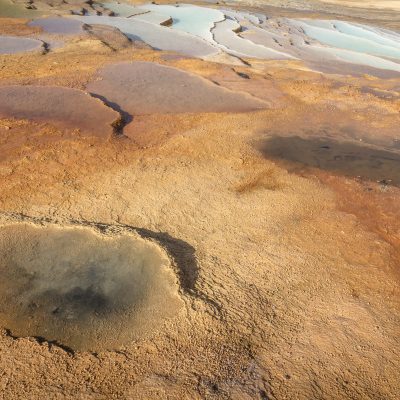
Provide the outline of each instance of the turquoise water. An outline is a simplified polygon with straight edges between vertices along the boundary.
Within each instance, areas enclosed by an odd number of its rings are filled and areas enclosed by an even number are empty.
[[[360,53],[365,53],[380,56],[400,59],[400,39],[398,43],[392,40],[365,28],[350,24],[337,21],[298,21],[298,25],[302,28],[308,36],[324,44],[335,47]]]
[[[380,69],[384,69],[393,71],[400,72],[400,64],[375,56],[351,51],[343,49],[335,48],[321,48],[315,47],[321,52],[321,56],[324,52],[336,56],[337,59],[341,60],[355,64],[367,66]]]
[[[250,40],[242,38],[233,31],[241,26],[235,21],[231,19],[228,19],[216,24],[216,26],[213,30],[214,37],[216,41],[220,46],[223,49],[229,53],[241,57],[247,57],[263,59],[271,59],[292,58],[290,55],[282,53],[270,48],[266,47],[263,45],[256,44]]]
[[[213,9],[188,5],[173,6],[167,5],[162,5],[146,4],[142,8],[158,12],[172,17],[173,21],[172,28],[179,30],[195,35],[210,41],[214,40],[210,31],[216,22],[224,20],[224,15],[221,11]]]
[[[196,57],[205,57],[217,53],[217,49],[210,44],[199,38],[177,30],[162,26],[142,21],[135,18],[105,17],[107,16],[74,16],[74,18],[88,24],[102,24],[116,27],[133,40],[140,40],[159,50],[174,51],[183,54]]]
[[[343,21],[327,20],[284,20],[282,30],[279,26],[272,28],[285,35],[285,29],[289,28],[288,40],[290,44],[284,46],[281,51],[263,43],[259,35],[238,34],[239,24],[236,20],[243,21],[244,26],[251,30],[256,28],[260,21],[259,17],[248,13],[242,13],[189,5],[165,5],[147,4],[135,7],[122,4],[106,5],[114,10],[126,15],[131,14],[130,18],[106,17],[80,17],[80,20],[89,23],[103,23],[117,27],[131,38],[142,40],[156,49],[176,51],[183,54],[200,57],[217,54],[219,49],[235,56],[265,59],[299,58],[308,58],[307,50],[316,51],[308,55],[313,58],[337,60],[383,69],[400,71],[400,64],[393,61],[400,60],[400,35],[393,32],[358,24],[354,24]],[[303,29],[305,35],[328,47],[314,45],[302,46],[302,36],[297,32],[290,31],[291,25]],[[166,18],[171,17],[173,21],[172,27],[167,28],[160,26],[161,17]],[[268,36],[266,44],[272,39]],[[252,35],[256,40],[252,42]],[[268,27],[265,32],[269,32]]]
[[[132,18],[151,23],[159,25],[163,25],[171,17],[167,14],[163,14],[158,12],[155,12],[147,8],[142,7],[138,7],[126,4],[116,3],[103,3],[103,6],[109,9],[114,12],[117,16],[125,18]]]
[[[130,16],[146,13],[147,11],[142,8],[140,8],[130,5],[122,3],[117,3],[113,2],[111,3],[103,3],[102,5],[112,11],[116,14],[121,17],[132,17]]]
[[[393,32],[387,32],[378,29],[374,30],[372,27],[368,27],[360,25],[350,24],[345,22],[339,21],[334,21],[334,25],[336,29],[343,33],[366,39],[371,40],[377,43],[381,43],[383,45],[396,48],[400,48],[400,35],[397,35]]]

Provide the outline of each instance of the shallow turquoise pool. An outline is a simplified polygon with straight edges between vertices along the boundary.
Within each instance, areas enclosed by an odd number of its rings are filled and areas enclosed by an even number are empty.
[[[147,4],[142,7],[147,9],[171,16],[173,20],[173,28],[204,38],[204,39],[212,41],[212,35],[210,31],[216,22],[224,20],[224,15],[221,11],[214,9],[188,5],[182,5],[176,6]]]
[[[297,22],[308,36],[326,45],[355,52],[387,57],[396,59],[400,59],[400,34],[397,42],[390,36],[386,36],[383,31],[375,31],[371,28],[339,21],[314,21],[309,20]]]

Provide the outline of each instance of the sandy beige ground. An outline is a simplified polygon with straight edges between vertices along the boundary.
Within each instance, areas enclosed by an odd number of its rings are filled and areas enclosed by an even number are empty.
[[[399,188],[383,179],[378,182],[355,176],[351,167],[346,173],[267,158],[263,149],[269,136],[297,136],[307,139],[326,138],[355,145],[387,150],[398,156],[399,80],[330,76],[312,72],[295,63],[253,63],[253,67],[231,67],[194,60],[162,60],[159,54],[146,49],[118,50],[93,38],[72,41],[67,47],[48,54],[1,57],[0,84],[57,85],[83,89],[104,64],[125,60],[159,61],[209,78],[221,85],[245,91],[272,104],[269,109],[243,114],[187,114],[142,116],[136,119],[126,136],[113,136],[106,140],[58,130],[52,124],[8,119],[0,120],[0,222],[103,224],[138,228],[150,235],[173,256],[179,268],[192,271],[190,279],[181,281],[182,311],[143,340],[127,344],[116,351],[94,353],[68,352],[56,346],[30,338],[15,338],[3,328],[0,340],[0,398],[8,399],[153,399],[398,399],[400,350],[398,338],[400,324],[399,283]],[[245,72],[250,78],[248,87],[236,72]]]
[[[351,7],[369,8],[378,9],[386,9],[396,11],[400,11],[400,2],[397,0],[387,0],[373,1],[365,0],[361,1],[353,0],[319,0],[327,3],[332,3],[338,5],[338,6],[343,5]]]

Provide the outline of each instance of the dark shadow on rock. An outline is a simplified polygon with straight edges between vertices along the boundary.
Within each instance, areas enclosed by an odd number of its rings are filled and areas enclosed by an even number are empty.
[[[41,345],[46,344],[51,348],[51,346],[54,346],[63,350],[68,354],[72,356],[75,354],[75,351],[71,348],[62,344],[57,341],[53,340],[51,341],[46,339],[46,338],[39,336],[33,336],[32,338],[39,344]],[[17,340],[21,337],[13,335],[10,329],[5,329],[5,335],[10,338],[14,340]]]
[[[181,288],[189,294],[193,294],[199,274],[199,268],[196,257],[196,252],[195,248],[185,241],[177,238],[175,238],[166,232],[156,232],[146,229],[123,224],[119,225],[114,225],[101,223],[97,223],[77,221],[71,221],[76,224],[95,227],[101,231],[105,232],[116,227],[122,227],[128,231],[137,232],[142,238],[153,240],[166,250],[169,255],[173,260],[176,266]]]
[[[194,292],[199,273],[199,268],[196,256],[196,251],[194,247],[185,241],[178,238],[175,238],[168,233],[164,232],[155,232],[148,229],[136,227],[124,224],[111,224],[87,221],[75,220],[70,220],[71,225],[77,225],[91,227],[105,233],[121,228],[127,231],[136,232],[143,238],[153,240],[165,249],[176,265],[182,289],[188,292]],[[54,224],[58,224],[50,218],[43,218],[33,217],[18,213],[3,213],[14,220],[14,222],[31,222],[42,225],[43,223]]]
[[[166,250],[169,255],[173,260],[177,268],[177,273],[181,288],[186,294],[199,299],[208,304],[213,310],[213,315],[219,318],[223,317],[223,308],[218,302],[196,288],[196,284],[199,276],[199,266],[197,261],[195,248],[184,240],[176,238],[165,232],[156,232],[143,228],[133,227],[126,225],[122,225],[123,228],[137,232],[142,238],[153,240]],[[99,224],[95,224],[97,228],[99,228]],[[107,225],[103,226],[107,229]]]
[[[232,70],[240,77],[244,79],[250,79],[250,76],[248,74],[241,72],[237,71],[234,69]]]
[[[124,127],[133,121],[133,116],[129,113],[125,111],[116,103],[110,101],[106,98],[102,96],[95,93],[89,93],[90,95],[91,96],[100,100],[106,105],[112,109],[120,114],[121,118],[121,120],[117,127],[116,125],[115,128],[115,133],[122,136]]]
[[[359,177],[369,180],[396,186],[400,186],[400,153],[377,148],[364,145],[353,142],[341,142],[326,138],[304,138],[297,136],[284,137],[282,136],[272,136],[263,141],[260,147],[261,151],[266,158],[289,162],[288,169],[295,172],[300,167],[305,166],[330,171],[348,176]]]
[[[181,286],[184,290],[193,291],[195,288],[199,270],[195,254],[195,248],[185,241],[173,237],[167,233],[163,232],[153,232],[149,230],[141,228],[135,228],[136,231],[144,238],[155,240],[165,248],[169,254],[174,260],[178,268],[178,270]]]

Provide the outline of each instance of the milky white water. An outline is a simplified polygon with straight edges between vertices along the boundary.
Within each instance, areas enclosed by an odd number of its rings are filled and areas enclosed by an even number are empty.
[[[173,20],[173,29],[180,30],[205,39],[211,41],[213,40],[211,32],[210,32],[216,22],[224,20],[225,16],[221,11],[214,9],[188,5],[170,6],[172,5],[160,5],[148,4],[142,7],[159,12],[171,16]]]
[[[295,21],[299,26],[304,29],[305,33],[310,37],[330,46],[357,52],[400,59],[400,34],[397,41],[389,37],[385,37],[385,34],[381,31],[374,31],[370,28],[366,27],[338,21],[316,21],[309,20],[305,21]]]
[[[149,4],[135,6],[113,3],[104,4],[119,14],[130,18],[97,16],[83,17],[75,17],[88,24],[106,24],[118,28],[131,39],[144,41],[155,49],[173,51],[190,56],[205,58],[224,52],[237,57],[280,60],[291,59],[298,59],[318,65],[327,62],[351,63],[360,66],[399,72],[400,68],[400,35],[394,32],[369,26],[337,20],[324,20],[273,18],[269,19],[265,16],[231,10],[218,9],[182,4],[178,6]],[[169,27],[159,26],[172,17],[173,24]]]

